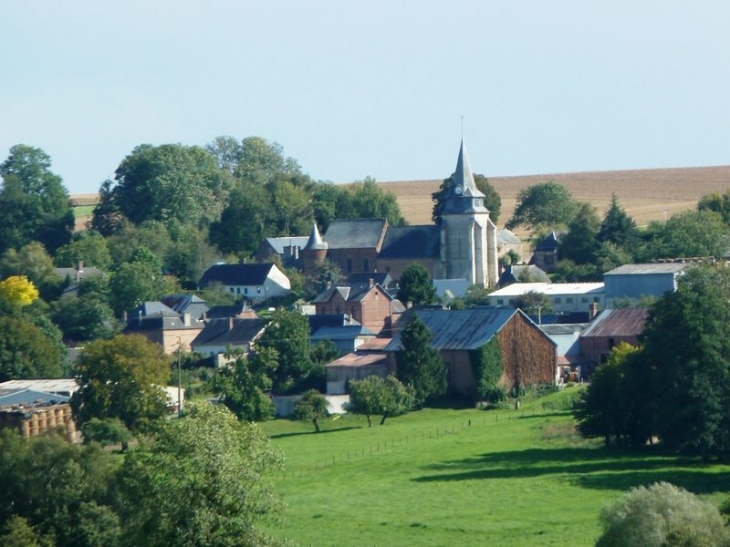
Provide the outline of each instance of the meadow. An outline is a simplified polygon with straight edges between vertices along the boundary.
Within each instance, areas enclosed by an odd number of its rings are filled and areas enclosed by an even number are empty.
[[[507,546],[592,545],[600,533],[599,514],[602,507],[620,497],[628,488],[666,480],[722,504],[730,488],[730,467],[721,465],[702,466],[698,460],[663,454],[656,446],[636,451],[604,448],[600,441],[586,441],[576,434],[568,408],[577,388],[569,388],[564,392],[523,404],[520,410],[424,409],[368,428],[364,418],[349,415],[326,421],[321,434],[315,434],[311,424],[282,420],[266,422],[261,426],[286,457],[285,470],[276,477],[276,488],[287,506],[282,523],[270,526],[271,535],[289,538],[299,545],[329,546],[476,545]]]

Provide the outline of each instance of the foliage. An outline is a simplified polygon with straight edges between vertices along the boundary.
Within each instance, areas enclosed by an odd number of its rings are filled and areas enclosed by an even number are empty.
[[[642,235],[641,247],[638,251],[640,260],[647,261],[664,258],[701,257],[720,257],[725,255],[727,251],[727,240],[726,235],[727,227],[718,213],[706,211],[688,211],[674,215],[664,224],[653,223]]]
[[[499,382],[504,372],[504,366],[501,346],[497,337],[493,337],[487,344],[478,349],[469,352],[469,358],[475,382],[474,400],[479,401],[485,401],[496,402],[502,398],[502,391],[499,387]]]
[[[55,542],[51,536],[44,536],[40,534],[29,524],[28,519],[14,515],[7,523],[0,538],[0,544],[6,547],[55,547]]]
[[[49,301],[54,299],[61,293],[63,280],[55,274],[53,260],[44,247],[40,242],[34,241],[18,249],[7,249],[0,260],[0,277],[5,278],[11,276],[25,276],[39,289],[41,298]]]
[[[261,522],[280,511],[280,505],[274,496],[271,481],[271,474],[281,467],[282,459],[256,425],[241,422],[224,407],[205,403],[191,406],[189,413],[183,419],[164,421],[154,442],[128,453],[120,473],[121,514],[125,523],[124,544],[152,547],[173,545],[181,547],[228,547],[234,545],[275,545],[260,529]]]
[[[257,348],[270,348],[277,351],[278,359],[278,365],[273,372],[272,390],[278,394],[296,393],[308,388],[320,385],[323,380],[321,367],[314,367],[310,357],[310,337],[309,322],[307,317],[296,311],[278,309],[272,316],[271,320],[257,342]]]
[[[568,231],[561,237],[558,252],[559,259],[569,259],[578,264],[585,264],[594,263],[596,259],[597,237],[600,227],[600,221],[595,207],[587,203],[579,203],[573,219],[568,223]]]
[[[109,282],[111,301],[112,307],[117,316],[121,316],[123,312],[131,310],[144,301],[156,301],[169,292],[169,287],[168,283],[162,274],[161,264],[154,254],[145,247],[140,247],[135,252],[130,262],[121,265],[112,275]]]
[[[329,285],[336,286],[345,280],[344,274],[338,264],[330,260],[325,259],[308,278],[305,287],[309,296],[313,297],[325,290]]]
[[[717,213],[722,217],[723,221],[726,225],[730,225],[730,190],[726,190],[722,195],[718,192],[703,196],[698,203],[697,210],[700,211],[711,211]]]
[[[341,356],[341,352],[332,340],[323,340],[312,346],[310,353],[310,358],[314,364],[323,366],[333,361]]]
[[[245,356],[240,351],[226,356],[235,358],[234,363],[230,366],[218,369],[209,382],[209,387],[222,403],[241,420],[248,422],[257,422],[271,418],[274,414],[274,405],[269,395],[271,388],[271,377],[276,369],[278,358],[278,353],[274,348],[262,347],[254,354]]]
[[[206,225],[219,218],[221,210],[227,199],[232,183],[230,175],[219,169],[213,156],[203,148],[176,144],[156,146],[145,144],[136,147],[121,163],[115,173],[115,184],[102,189],[99,206],[95,211],[91,226],[105,235],[110,235],[115,226],[114,217],[120,216],[137,225],[150,219],[162,222],[167,226],[176,221],[193,225]]]
[[[380,424],[383,425],[387,417],[402,415],[407,412],[414,406],[414,394],[412,388],[401,383],[395,376],[389,375],[388,377],[370,376],[361,380],[350,382],[350,405],[347,409],[352,413],[365,415],[369,426],[372,426],[371,415],[382,415]]]
[[[420,406],[433,401],[446,393],[448,387],[446,367],[440,357],[438,350],[431,347],[431,334],[427,326],[416,314],[400,334],[403,350],[396,352],[397,375],[401,382],[411,387],[414,391],[414,398],[415,404]]]
[[[444,302],[452,309],[465,309],[489,304],[488,296],[494,291],[494,288],[484,287],[477,284],[473,284],[467,288],[466,296],[453,298],[450,302]]]
[[[107,418],[103,419],[93,418],[83,424],[82,431],[85,445],[95,441],[103,446],[119,444],[125,445],[132,439],[133,435],[121,420],[117,418]]]
[[[424,266],[414,263],[405,268],[399,281],[399,286],[398,299],[405,304],[409,302],[415,305],[422,305],[434,303],[438,301],[437,293],[430,275]]]
[[[649,487],[640,486],[632,489],[617,502],[604,508],[601,514],[603,533],[596,543],[596,547],[621,547],[629,545],[640,545],[648,547],[694,546],[718,547],[730,545],[730,532],[718,510],[712,503],[704,501],[687,491],[668,483],[653,483]]]
[[[68,341],[83,342],[100,338],[107,338],[112,336],[116,330],[113,312],[104,297],[94,292],[85,292],[77,296],[66,296],[53,304],[52,320],[62,330],[64,339]]]
[[[77,267],[81,261],[87,267],[91,266],[104,270],[108,269],[112,265],[112,260],[107,241],[107,239],[97,232],[91,231],[82,231],[74,234],[70,242],[57,250],[54,260],[55,264],[59,267]]]
[[[637,234],[637,229],[635,221],[630,217],[620,205],[616,194],[614,193],[609,207],[605,213],[596,237],[599,243],[611,243],[619,247],[623,247],[631,243]]]
[[[329,417],[328,403],[326,398],[321,393],[314,389],[305,392],[295,405],[295,409],[294,414],[295,418],[301,421],[311,421],[315,428],[316,433],[320,432],[319,420]]]
[[[548,228],[553,229],[568,225],[576,212],[577,204],[568,190],[562,185],[553,181],[531,186],[520,191],[517,196],[516,205],[513,215],[506,224],[505,227],[510,230],[522,226],[532,231]]]
[[[277,235],[271,228],[270,215],[270,201],[265,187],[258,186],[252,183],[243,183],[231,193],[231,197],[229,203],[222,213],[220,220],[212,223],[210,227],[210,240],[221,252],[234,254],[238,256],[253,256],[265,237]]]
[[[595,264],[577,264],[567,258],[560,261],[554,274],[551,276],[554,283],[569,283],[592,282],[598,282],[602,280],[602,272],[600,272]]]
[[[0,498],[0,530],[10,523],[16,534],[35,539],[41,545],[54,545],[60,547],[90,547],[118,545],[120,522],[109,506],[116,463],[113,457],[98,447],[82,447],[72,444],[59,435],[48,435],[24,439],[14,430],[5,428],[0,434],[0,490],[4,493]],[[24,527],[18,519],[25,519]]]
[[[474,174],[474,179],[477,189],[484,194],[484,205],[489,211],[491,221],[496,224],[501,213],[501,197],[485,176],[478,174]],[[432,214],[432,219],[436,224],[440,223],[442,213],[444,205],[444,199],[448,194],[450,189],[454,183],[454,176],[452,175],[448,178],[443,180],[438,190],[432,194],[433,205]]]
[[[166,413],[165,396],[160,386],[165,386],[170,374],[170,359],[164,353],[160,345],[149,341],[141,335],[119,335],[109,340],[96,340],[86,345],[74,366],[74,372],[80,387],[71,397],[75,420],[81,425],[93,418],[119,418],[132,431],[146,427]]]
[[[32,304],[35,300],[39,298],[39,294],[38,290],[32,282],[25,276],[11,276],[0,282],[0,297],[16,305],[21,306]]]
[[[541,314],[548,314],[552,312],[552,304],[549,297],[544,293],[533,290],[531,290],[519,296],[515,300],[514,307],[523,311],[527,314],[532,314],[536,313]]]
[[[397,202],[395,194],[387,191],[378,185],[374,179],[369,177],[361,181],[357,182],[349,186],[348,189],[351,194],[351,209],[348,215],[339,217],[340,218],[383,218],[387,219],[388,223],[393,226],[400,226],[405,224],[405,220],[402,216]]]
[[[11,148],[9,157],[0,166],[0,176],[4,180],[0,191],[0,210],[4,212],[0,218],[0,252],[12,248],[18,249],[33,241],[38,241],[52,252],[69,241],[74,225],[74,217],[67,190],[64,186],[61,178],[50,170],[51,159],[42,149],[20,144]]]
[[[63,346],[58,343],[51,334],[22,315],[0,316],[0,382],[15,379],[40,378],[50,378],[59,377],[62,373],[62,364],[64,357]]]

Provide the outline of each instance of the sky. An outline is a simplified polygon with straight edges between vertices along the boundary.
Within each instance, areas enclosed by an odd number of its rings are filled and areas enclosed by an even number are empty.
[[[730,161],[730,10],[725,0],[611,0],[446,0],[226,0],[22,1],[0,0],[0,162],[20,143],[44,149],[71,194],[95,192],[137,144],[205,145],[218,136],[260,136],[277,143],[314,179],[345,183],[371,176],[380,181],[446,178],[453,171],[463,133],[474,172],[490,177],[646,168],[728,165]]]

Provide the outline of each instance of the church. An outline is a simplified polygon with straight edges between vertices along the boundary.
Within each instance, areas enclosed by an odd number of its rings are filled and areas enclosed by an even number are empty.
[[[439,224],[404,226],[390,226],[386,219],[344,219],[332,221],[324,235],[320,233],[315,223],[301,255],[305,275],[311,274],[326,260],[336,263],[346,276],[371,273],[389,273],[392,278],[399,279],[404,269],[412,263],[418,263],[426,268],[433,279],[466,279],[469,283],[487,287],[496,285],[499,278],[498,255],[498,231],[484,203],[484,194],[477,189],[465,146],[462,140],[453,177],[454,183],[445,199]]]

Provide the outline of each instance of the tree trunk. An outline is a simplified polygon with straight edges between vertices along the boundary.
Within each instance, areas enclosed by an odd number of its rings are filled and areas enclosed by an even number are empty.
[[[368,424],[369,427],[372,427],[371,416],[370,414],[366,414],[366,417]]]
[[[387,412],[385,415],[384,413],[380,422],[380,425],[383,425],[385,421],[388,416]]]
[[[320,432],[320,429],[318,424],[318,420],[316,418],[312,420],[313,423],[315,428],[315,432],[318,433]]]

